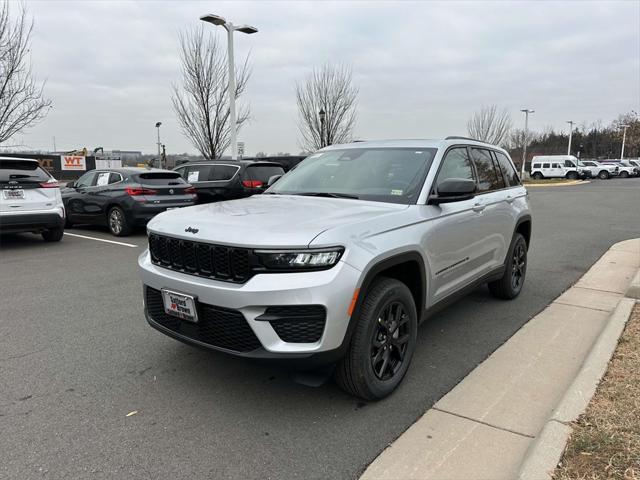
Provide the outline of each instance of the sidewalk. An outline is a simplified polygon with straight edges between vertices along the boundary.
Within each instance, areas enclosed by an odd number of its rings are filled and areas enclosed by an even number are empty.
[[[361,480],[428,479],[492,479],[534,478],[547,478],[546,465],[560,457],[562,450],[556,452],[558,444],[564,447],[568,426],[553,419],[560,403],[561,417],[566,420],[566,406],[585,408],[612,353],[621,330],[615,335],[616,328],[626,322],[635,301],[623,296],[640,268],[640,238],[616,244],[573,286],[529,322],[429,410],[374,461],[362,475]],[[550,444],[556,448],[550,448],[550,454],[544,450]],[[581,379],[580,385],[573,384],[577,377]],[[597,366],[603,362],[602,371]]]

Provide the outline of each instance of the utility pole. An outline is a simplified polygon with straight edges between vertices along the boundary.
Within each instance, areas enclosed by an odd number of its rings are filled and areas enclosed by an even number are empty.
[[[530,113],[534,113],[534,110],[526,109],[521,109],[521,112],[525,113],[525,121],[524,138],[523,155],[522,160],[521,179],[524,180],[525,172],[526,160],[526,156],[528,140],[528,118]]]
[[[570,126],[569,139],[568,146],[567,155],[571,155],[571,151],[572,137],[573,126],[574,122],[572,121],[567,121],[566,124],[567,122]]]
[[[56,144],[56,139],[54,135],[53,138],[53,152],[55,153],[57,151]]]
[[[626,137],[626,131],[629,126],[630,125],[622,124],[618,126],[620,127],[618,128],[623,128],[623,139],[621,153],[620,160],[623,160],[624,158],[624,153]]]
[[[162,168],[161,146],[160,137],[160,127],[162,124],[162,122],[156,122],[155,127],[156,125],[157,131],[157,143],[158,155],[159,167]]]

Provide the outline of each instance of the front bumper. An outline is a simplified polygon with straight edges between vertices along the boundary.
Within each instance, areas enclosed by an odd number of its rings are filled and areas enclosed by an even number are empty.
[[[139,258],[140,271],[146,294],[148,288],[156,290],[168,289],[197,297],[198,303],[209,307],[213,306],[236,311],[240,313],[259,342],[259,346],[251,351],[239,351],[204,342],[199,338],[167,328],[150,314],[148,306],[145,301],[145,314],[151,326],[174,338],[190,344],[246,357],[295,360],[317,358],[332,362],[343,344],[350,320],[348,309],[360,278],[360,272],[342,261],[329,270],[311,272],[258,274],[243,284],[236,284],[185,274],[154,265],[146,250]],[[323,306],[326,312],[324,328],[319,340],[311,343],[296,343],[283,341],[269,321],[264,321],[267,307],[304,306]]]
[[[33,232],[37,232],[54,228],[60,228],[64,226],[65,218],[65,213],[63,207],[58,207],[48,210],[40,210],[17,212],[4,212],[0,213],[0,233],[6,233]]]

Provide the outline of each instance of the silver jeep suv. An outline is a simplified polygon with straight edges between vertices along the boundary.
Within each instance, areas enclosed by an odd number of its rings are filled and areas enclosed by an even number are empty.
[[[335,378],[343,389],[365,399],[378,399],[390,394],[404,377],[415,349],[418,324],[453,298],[485,282],[498,298],[511,299],[519,294],[524,284],[531,231],[531,219],[527,194],[507,153],[501,148],[463,137],[448,137],[443,140],[412,140],[352,143],[327,147],[312,155],[280,179],[270,178],[271,186],[264,194],[242,199],[167,211],[155,217],[148,225],[149,249],[139,257],[147,321],[156,329],[185,343],[247,357],[286,360],[299,369],[335,365]]]

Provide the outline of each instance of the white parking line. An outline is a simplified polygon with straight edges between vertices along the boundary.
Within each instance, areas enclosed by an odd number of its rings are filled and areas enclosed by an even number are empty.
[[[137,248],[139,246],[137,245],[115,241],[98,238],[94,237],[64,232],[65,237],[66,235],[76,237],[93,240],[97,241],[125,246],[133,248]]]

